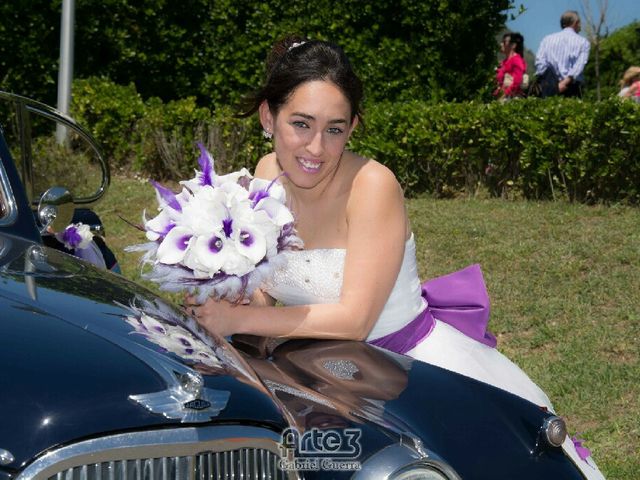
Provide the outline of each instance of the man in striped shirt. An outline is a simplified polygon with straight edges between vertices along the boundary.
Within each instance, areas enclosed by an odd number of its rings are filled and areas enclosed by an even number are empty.
[[[569,97],[582,96],[582,86],[584,82],[583,71],[589,56],[590,44],[588,40],[579,35],[581,28],[580,17],[576,11],[567,11],[561,15],[561,31],[544,37],[537,52],[535,63],[537,77],[546,79],[551,88],[543,92],[543,96],[559,94]]]

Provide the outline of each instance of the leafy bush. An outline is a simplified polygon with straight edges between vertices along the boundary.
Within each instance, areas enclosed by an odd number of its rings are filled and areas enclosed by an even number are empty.
[[[363,2],[359,0],[300,2],[285,0],[192,0],[178,1],[138,0],[85,0],[76,3],[75,50],[74,72],[80,77],[105,76],[120,84],[134,82],[144,98],[159,97],[166,101],[195,96],[200,106],[229,104],[256,87],[262,78],[264,61],[271,46],[278,37],[295,32],[317,39],[329,39],[343,46],[366,83],[373,98],[427,98],[462,99],[473,98],[491,76],[495,66],[496,36],[506,21],[506,12],[512,5],[511,0],[382,0]],[[0,89],[15,91],[48,103],[54,102],[59,52],[61,0],[0,1]]]
[[[615,31],[609,36],[602,39],[599,56],[600,60],[601,84],[603,88],[602,98],[606,98],[618,92],[620,88],[619,83],[627,67],[640,65],[640,21],[637,20]],[[590,57],[585,68],[585,76],[589,84],[587,92],[592,95],[595,90],[595,49],[591,48]]]
[[[75,81],[73,89],[72,115],[83,125],[87,127],[100,144],[111,165],[126,170],[131,169],[159,179],[180,179],[191,175],[197,164],[198,151],[196,143],[201,141],[214,156],[218,172],[236,170],[243,166],[253,167],[269,147],[262,138],[258,124],[254,119],[237,119],[230,107],[221,106],[215,112],[197,105],[194,97],[164,103],[158,98],[152,98],[144,102],[133,85],[121,86],[103,78],[93,78]]]
[[[145,172],[155,177],[167,177],[180,178],[193,171],[193,166],[191,160],[194,142],[202,135],[200,131],[204,125],[211,123],[211,114],[209,110],[197,107],[193,96],[185,99],[164,104],[160,99],[155,98],[150,100],[145,104],[144,115],[138,122],[136,126],[136,133],[138,140],[136,147],[136,155],[133,163],[134,169]]]
[[[198,142],[202,143],[214,156],[216,171],[220,173],[237,170],[243,167],[253,168],[261,156],[268,152],[265,144],[260,139],[255,121],[236,119],[229,107],[218,108],[214,114],[207,109],[197,107],[194,97],[183,100],[162,104],[158,99],[148,102],[145,115],[138,123],[137,131],[139,140],[136,157],[133,165],[135,170],[141,171],[155,178],[167,178],[180,179],[192,175],[199,155]]]
[[[540,199],[564,198],[582,202],[623,200],[640,204],[640,107],[635,103],[615,98],[596,103],[563,98],[537,99],[531,98],[502,103],[431,103],[418,101],[371,103],[365,113],[366,129],[357,129],[349,147],[356,152],[379,160],[393,170],[408,194],[412,196],[429,193],[439,196],[473,194],[481,187],[494,196]],[[218,107],[214,112],[197,106],[194,97],[164,104],[157,98],[142,103],[132,87],[119,87],[95,79],[82,83],[74,97],[74,105],[78,105],[82,122],[90,128],[102,143],[112,163],[139,171],[155,178],[182,179],[192,174],[199,153],[195,144],[199,140],[213,153],[218,172],[228,172],[245,166],[252,169],[261,156],[270,150],[271,145],[263,139],[256,119],[236,119],[231,107]]]
[[[462,192],[473,193],[482,185],[494,195],[507,197],[518,196],[540,199],[563,197],[580,202],[625,200],[634,203],[640,202],[640,109],[636,104],[615,99],[594,103],[570,99],[519,100],[506,103],[457,103],[427,104],[423,102],[385,103],[370,106],[366,116],[367,130],[352,138],[352,149],[375,158],[391,167],[410,196],[427,192],[442,196],[449,196]]]
[[[117,166],[122,166],[128,163],[133,152],[132,146],[135,140],[134,134],[137,123],[144,116],[145,104],[132,83],[126,86],[118,85],[108,79],[94,77],[92,78],[76,80],[73,85],[73,96],[70,110],[73,117],[81,124],[89,126],[93,135],[109,155],[112,165]]]

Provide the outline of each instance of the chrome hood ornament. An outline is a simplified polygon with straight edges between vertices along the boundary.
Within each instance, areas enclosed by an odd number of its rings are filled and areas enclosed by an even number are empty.
[[[198,373],[192,370],[181,372],[175,371],[173,380],[166,390],[146,394],[130,395],[129,399],[142,406],[153,413],[161,415],[169,419],[178,419],[183,423],[193,423],[206,422],[220,413],[226,406],[230,396],[230,392],[211,389],[204,387],[203,377]],[[188,368],[181,365],[184,369]]]
[[[230,396],[230,392],[211,389],[204,387],[204,379],[201,374],[189,367],[165,355],[133,342],[127,342],[126,348],[152,368],[162,377],[167,386],[165,390],[149,393],[130,395],[129,399],[155,414],[159,414],[169,419],[176,419],[184,423],[197,423],[206,422],[217,416],[226,406]]]
[[[218,415],[226,406],[231,392],[212,389],[204,386],[204,378],[200,373],[186,365],[164,354],[115,334],[104,328],[92,326],[92,330],[101,336],[110,340],[138,358],[155,371],[163,380],[167,388],[158,392],[144,393],[129,395],[128,399],[153,413],[161,415],[168,419],[179,420],[183,423],[198,423],[207,422]]]

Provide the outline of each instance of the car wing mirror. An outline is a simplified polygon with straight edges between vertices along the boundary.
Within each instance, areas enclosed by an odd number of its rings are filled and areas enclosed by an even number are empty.
[[[66,188],[54,186],[44,192],[39,201],[37,212],[37,216],[40,226],[40,234],[62,232],[72,221],[75,207],[73,196]]]

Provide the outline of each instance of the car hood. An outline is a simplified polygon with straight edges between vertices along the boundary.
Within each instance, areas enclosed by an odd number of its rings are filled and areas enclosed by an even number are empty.
[[[207,423],[254,424],[280,432],[290,425],[300,430],[358,427],[362,432],[362,459],[390,444],[402,442],[430,457],[440,457],[467,478],[497,478],[577,478],[561,450],[537,450],[540,426],[548,413],[517,397],[477,381],[358,342],[305,340],[281,342],[253,337],[235,337],[232,344],[204,333],[193,320],[144,288],[120,276],[100,270],[69,255],[15,237],[0,235],[0,360],[5,372],[0,377],[0,404],[4,413],[0,428],[0,448],[10,451],[16,459],[8,468],[17,470],[35,457],[56,446],[111,433]]]
[[[0,423],[0,448],[10,451],[15,458],[14,468],[50,448],[72,441],[113,432],[211,421],[257,423],[281,430],[287,423],[278,405],[243,358],[226,341],[205,335],[193,321],[142,287],[118,275],[100,270],[71,256],[16,237],[0,235],[0,360],[3,370],[0,380],[2,419]],[[198,401],[186,412],[175,412],[161,402],[174,395],[190,401],[190,396],[210,404],[206,409]],[[173,401],[178,411],[182,403]]]
[[[548,447],[541,439],[541,428],[549,412],[519,397],[492,386],[441,368],[359,342],[341,341],[295,340],[271,348],[262,341],[262,360],[256,344],[257,339],[234,338],[234,346],[251,354],[248,360],[265,382],[272,382],[279,386],[283,406],[302,427],[340,428],[345,419],[382,428],[397,435],[401,442],[411,445],[428,458],[441,460],[452,466],[462,478],[486,479],[505,478],[534,479],[540,478],[581,479],[581,475],[560,449]],[[312,407],[298,400],[301,394],[317,396]],[[287,396],[287,389],[298,389],[297,397]]]

